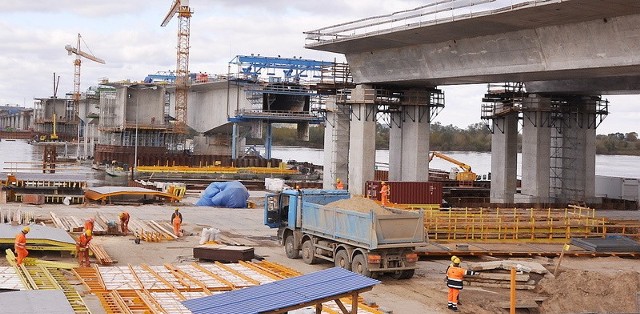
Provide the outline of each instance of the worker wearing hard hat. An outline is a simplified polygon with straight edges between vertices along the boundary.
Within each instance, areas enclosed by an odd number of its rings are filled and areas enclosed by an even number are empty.
[[[458,299],[459,293],[463,288],[463,281],[465,274],[470,276],[478,274],[477,272],[461,268],[460,265],[461,261],[459,257],[453,256],[452,259],[452,264],[447,270],[447,287],[449,288],[448,297],[448,308],[453,311],[458,311]]]
[[[16,236],[14,244],[14,249],[16,253],[17,257],[16,262],[17,265],[21,265],[23,261],[28,255],[28,251],[26,248],[26,233],[27,235],[30,231],[30,227],[29,226],[25,226]]]
[[[344,185],[339,177],[338,179],[337,177],[336,184],[336,189],[338,190],[342,190],[344,189]]]
[[[76,253],[78,261],[80,267],[90,267],[89,252],[89,243],[92,238],[92,232],[90,229],[86,229],[76,242]]]
[[[93,232],[94,226],[95,221],[94,218],[87,218],[84,223],[84,231],[88,230],[92,230],[90,231]]]
[[[125,235],[128,234],[129,230],[128,229],[128,223],[130,219],[130,216],[128,212],[124,211],[119,214],[119,217],[121,225],[121,229],[122,231]]]
[[[181,236],[180,229],[182,221],[182,215],[179,211],[179,208],[176,207],[174,212],[171,217],[171,220],[173,227],[174,234],[178,237],[180,237]]]
[[[390,195],[390,187],[383,181],[381,181],[381,190],[380,188],[381,199],[380,199],[383,206],[386,206],[388,203],[388,198]]]

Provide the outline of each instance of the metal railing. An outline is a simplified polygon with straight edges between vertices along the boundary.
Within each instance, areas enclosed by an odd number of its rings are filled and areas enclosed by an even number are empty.
[[[384,33],[417,27],[439,24],[464,19],[487,15],[495,14],[527,7],[553,3],[558,3],[567,0],[531,0],[527,1],[519,0],[442,0],[430,4],[411,9],[339,24],[304,32],[306,34],[307,46],[321,45],[327,42],[334,42]]]

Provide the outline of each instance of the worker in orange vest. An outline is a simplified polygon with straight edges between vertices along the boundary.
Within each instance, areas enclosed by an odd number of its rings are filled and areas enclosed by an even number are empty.
[[[26,234],[30,232],[30,228],[29,226],[25,226],[16,236],[14,244],[14,249],[16,253],[17,257],[16,263],[17,265],[21,265],[23,261],[28,255],[28,251],[26,248]]]
[[[448,267],[447,272],[447,287],[449,288],[448,297],[448,308],[453,311],[458,311],[458,299],[459,293],[463,288],[463,280],[465,275],[471,276],[479,274],[475,271],[463,269],[459,266],[461,261],[459,257],[452,258],[452,264]]]
[[[89,228],[83,232],[83,233],[78,239],[76,243],[76,251],[78,262],[80,267],[90,267],[89,252],[89,243],[92,238],[92,232]]]
[[[128,234],[129,230],[128,229],[128,224],[130,217],[129,213],[125,211],[119,214],[119,218],[121,223],[121,227],[122,231],[125,235]]]
[[[171,217],[171,220],[173,227],[174,234],[178,237],[180,237],[181,236],[180,231],[180,229],[182,221],[182,215],[179,211],[179,208],[175,208],[175,210]]]
[[[336,189],[338,190],[342,190],[344,189],[344,185],[339,177],[338,179],[337,177],[336,184]]]
[[[381,187],[380,191],[381,195],[381,202],[383,206],[386,206],[388,203],[388,198],[390,194],[390,187],[383,181],[381,181]]]
[[[85,220],[84,227],[84,231],[89,230],[93,233],[94,225],[95,221],[94,218],[89,218]]]

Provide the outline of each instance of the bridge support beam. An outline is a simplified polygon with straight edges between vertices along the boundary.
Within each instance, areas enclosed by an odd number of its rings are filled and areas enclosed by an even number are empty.
[[[429,147],[430,126],[428,108],[427,106],[402,106],[401,112],[391,114],[391,123],[389,145],[389,181],[428,181]]]
[[[335,97],[331,97],[334,98],[326,101],[327,111],[324,139],[323,184],[323,189],[334,189],[336,180],[340,179],[348,190],[349,184],[348,180],[349,166],[349,137],[350,139],[349,113],[347,109],[338,107],[335,101]]]
[[[502,116],[496,117],[492,120],[494,132],[492,136],[492,142],[491,149],[492,153],[491,160],[491,173],[492,179],[490,193],[490,201],[493,203],[513,203],[516,191],[517,175],[517,156],[518,114],[514,112]]]
[[[375,169],[375,147],[376,115],[377,109],[374,102],[375,98],[375,90],[366,85],[359,85],[352,90],[350,102],[352,109],[352,113],[350,125],[349,166],[349,170],[348,189],[351,194],[360,195],[365,195],[365,183],[374,179]]]
[[[550,183],[550,162],[551,140],[550,113],[551,99],[537,94],[531,94],[523,100],[523,107],[528,108],[523,113],[522,152],[522,185],[521,194],[516,195],[516,202],[521,203],[547,203],[551,200],[549,199]]]

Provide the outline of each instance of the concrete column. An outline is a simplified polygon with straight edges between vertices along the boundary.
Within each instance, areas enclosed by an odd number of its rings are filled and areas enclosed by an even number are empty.
[[[352,90],[350,102],[353,111],[350,124],[349,169],[348,189],[350,193],[358,195],[365,195],[365,183],[374,179],[375,169],[375,141],[376,119],[375,90],[367,86],[359,85]]]
[[[393,117],[399,116],[399,123],[392,122],[392,128],[390,132],[389,155],[389,165],[390,169],[389,174],[391,181],[428,181],[428,163],[430,126],[428,120],[428,106],[402,106],[402,112]]]
[[[525,99],[523,104],[528,110],[523,113],[522,156],[522,183],[521,194],[516,196],[516,202],[523,203],[549,203],[550,174],[551,130],[549,121],[550,117],[550,98],[541,96],[536,94],[531,94]]]
[[[553,130],[553,135],[552,164],[552,191],[557,201],[564,202],[581,201],[592,202],[595,198],[595,138],[596,134],[594,113],[596,108],[596,101],[589,96],[567,99],[565,112],[562,116],[562,124],[557,123],[560,127]]]
[[[517,113],[512,113],[507,115],[496,118],[492,121],[494,132],[492,136],[491,175],[491,180],[490,201],[493,203],[513,203],[516,190],[517,176],[517,136],[518,118]]]
[[[349,129],[349,112],[344,108],[339,108],[335,101],[335,97],[332,97],[326,101],[327,110],[327,114],[325,126],[324,142],[323,179],[323,189],[334,189],[336,181],[339,178],[348,190],[349,152],[349,140],[350,136]]]

